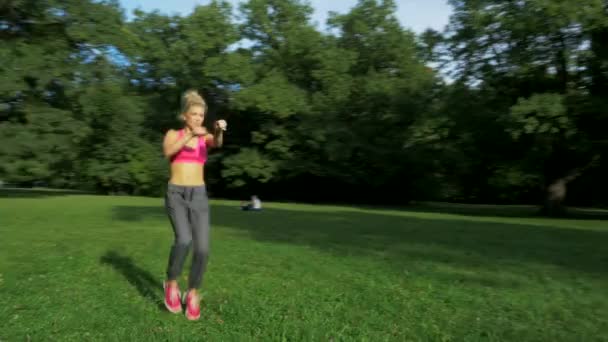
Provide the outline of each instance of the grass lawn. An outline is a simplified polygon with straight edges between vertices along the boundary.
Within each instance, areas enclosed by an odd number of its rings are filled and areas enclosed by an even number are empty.
[[[0,341],[52,340],[63,341],[247,341],[305,340],[314,341],[608,341],[608,221],[596,217],[556,220],[509,214],[501,215],[501,208],[433,207],[402,210],[266,203],[264,212],[240,212],[237,202],[212,200],[211,260],[203,284],[203,313],[200,322],[188,322],[183,315],[168,314],[162,304],[162,283],[172,235],[161,199],[43,193],[0,194]],[[187,269],[180,284],[185,287]]]

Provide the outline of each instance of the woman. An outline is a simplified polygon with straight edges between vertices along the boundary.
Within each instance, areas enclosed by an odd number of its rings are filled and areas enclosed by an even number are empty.
[[[228,124],[223,120],[215,121],[215,133],[210,135],[203,126],[207,106],[204,100],[196,91],[190,90],[183,95],[180,119],[184,122],[184,128],[178,131],[170,130],[166,133],[163,144],[164,156],[171,161],[171,173],[165,200],[165,205],[174,233],[174,242],[171,248],[167,269],[167,279],[164,283],[165,303],[168,310],[174,313],[182,312],[182,299],[186,306],[186,316],[190,321],[200,318],[200,298],[198,292],[208,260],[209,246],[209,204],[204,179],[204,165],[207,159],[208,148],[223,146],[223,132]],[[181,296],[177,280],[181,273],[183,265],[191,244],[193,245],[193,254],[188,283],[188,290],[180,301]]]

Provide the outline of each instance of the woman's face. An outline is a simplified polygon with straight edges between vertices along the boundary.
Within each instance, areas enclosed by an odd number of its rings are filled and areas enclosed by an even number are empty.
[[[195,106],[191,106],[187,112],[183,114],[183,117],[186,125],[191,128],[197,127],[201,127],[204,121],[204,115],[205,117],[204,109],[202,106],[196,105]]]

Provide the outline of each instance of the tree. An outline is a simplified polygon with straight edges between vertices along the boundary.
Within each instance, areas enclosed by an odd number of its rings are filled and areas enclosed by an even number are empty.
[[[439,124],[443,119],[434,101],[441,86],[437,75],[428,68],[420,57],[414,34],[401,28],[395,15],[396,7],[393,1],[362,0],[346,15],[334,15],[329,19],[330,27],[337,31],[336,47],[323,55],[323,67],[316,71],[321,86],[313,95],[316,100],[316,110],[323,118],[322,133],[326,148],[321,155],[331,162],[328,167],[334,177],[351,185],[364,186],[377,193],[388,191],[389,195],[382,196],[402,202],[411,196],[412,180],[424,176],[423,168],[433,161],[418,158],[423,146],[429,147],[431,142],[419,140],[414,141],[417,128]],[[329,62],[337,55],[343,56],[339,62]]]
[[[600,113],[596,111],[588,111],[589,95],[587,46],[592,40],[592,32],[601,31],[607,24],[605,4],[597,0],[549,2],[537,0],[516,2],[486,1],[450,1],[456,9],[448,31],[452,54],[458,63],[458,74],[462,80],[490,94],[488,103],[496,114],[496,118],[505,125],[504,129],[519,139],[521,151],[518,159],[508,161],[509,169],[520,173],[520,179],[534,179],[545,184],[545,192],[551,197],[557,187],[563,187],[584,169],[593,165],[593,161],[606,151],[594,140],[592,130],[585,122],[600,122],[591,118]],[[547,203],[556,204],[560,201],[546,200],[546,212],[554,212]]]
[[[107,55],[109,46],[119,46],[122,21],[119,8],[116,1],[5,1],[0,8],[2,22],[0,33],[3,42],[0,52],[3,61],[0,72],[3,81],[0,86],[0,101],[2,108],[0,127],[4,142],[0,151],[1,158],[0,175],[2,179],[22,185],[40,181],[59,186],[74,186],[77,171],[74,166],[79,153],[78,146],[88,134],[88,128],[75,113],[72,106],[79,87],[88,82],[87,77],[93,76],[91,61],[100,56]],[[90,25],[91,21],[98,25]]]
[[[228,52],[229,47],[240,39],[236,27],[231,20],[231,7],[228,2],[215,0],[204,6],[197,6],[188,17],[166,16],[156,12],[148,13],[138,11],[134,20],[128,26],[137,38],[137,47],[130,56],[129,78],[139,93],[148,97],[149,108],[146,112],[146,121],[151,131],[164,132],[177,124],[180,95],[186,89],[198,89],[204,96],[209,105],[210,112],[206,121],[211,121],[226,111],[232,88],[248,78],[247,66],[248,57],[240,52]]]
[[[311,71],[316,63],[315,54],[320,47],[321,35],[310,25],[309,19],[313,9],[297,0],[252,0],[240,6],[245,20],[241,27],[243,37],[252,42],[252,66],[255,76],[247,82],[240,84],[239,90],[234,96],[234,108],[238,111],[237,120],[247,122],[247,127],[251,130],[249,138],[242,142],[250,146],[226,158],[222,175],[234,186],[238,187],[253,182],[265,182],[289,178],[290,171],[299,170],[298,147],[298,128],[310,116],[309,89],[311,85]]]

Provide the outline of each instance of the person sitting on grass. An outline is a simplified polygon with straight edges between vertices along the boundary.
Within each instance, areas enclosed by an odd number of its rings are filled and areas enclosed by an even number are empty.
[[[259,211],[262,209],[262,205],[260,199],[255,195],[254,194],[251,198],[251,202],[247,203],[241,204],[241,209],[247,211]]]

